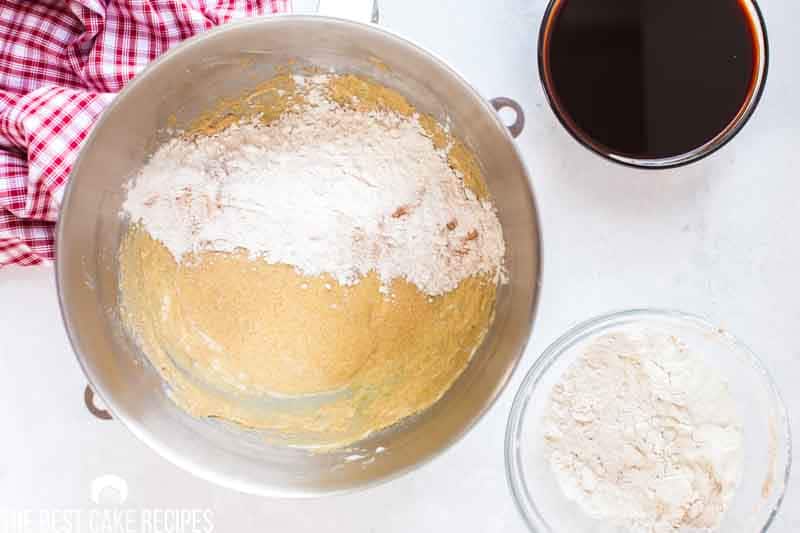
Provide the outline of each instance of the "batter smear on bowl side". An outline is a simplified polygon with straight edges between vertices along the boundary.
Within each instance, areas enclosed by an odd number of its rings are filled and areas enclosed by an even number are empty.
[[[125,327],[171,387],[174,401],[194,415],[226,419],[250,427],[274,430],[300,444],[326,447],[348,444],[426,408],[438,400],[463,371],[492,321],[497,285],[503,281],[503,232],[472,153],[430,117],[418,114],[402,96],[382,86],[351,75],[295,75],[283,73],[239,101],[226,101],[158,150],[130,184],[123,210],[130,223],[119,252],[121,313]]]

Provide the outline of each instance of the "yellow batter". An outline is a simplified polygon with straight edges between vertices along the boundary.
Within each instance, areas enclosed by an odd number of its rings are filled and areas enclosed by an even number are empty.
[[[123,323],[162,376],[170,383],[175,401],[194,415],[223,418],[249,427],[274,430],[277,436],[299,445],[326,447],[348,444],[434,404],[461,374],[491,323],[497,286],[492,279],[477,277],[465,279],[456,290],[432,299],[407,282],[395,279],[389,296],[381,293],[378,278],[372,274],[353,286],[341,286],[329,277],[304,277],[290,266],[249,259],[245,254],[204,252],[178,264],[169,251],[138,225],[130,228],[123,241],[119,257]],[[332,79],[331,96],[348,101],[357,94],[359,105],[391,109],[407,115],[414,110],[398,93],[352,75]],[[465,183],[481,195],[487,193],[476,162],[464,145],[449,138],[434,120],[423,116],[423,123],[437,148],[451,142],[450,163],[465,175]],[[249,103],[267,101],[259,111],[265,120],[275,120],[292,99],[298,99],[291,76],[281,74],[242,100]],[[226,102],[196,122],[189,134],[210,134],[226,126],[247,107],[240,102]]]

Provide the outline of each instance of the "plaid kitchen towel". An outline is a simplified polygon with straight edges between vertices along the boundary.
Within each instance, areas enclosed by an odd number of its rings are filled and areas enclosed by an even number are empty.
[[[193,35],[235,18],[291,10],[291,0],[0,0],[0,267],[9,264],[32,265],[53,259],[55,222],[69,172],[80,148],[100,114],[118,91],[150,62],[175,44]]]

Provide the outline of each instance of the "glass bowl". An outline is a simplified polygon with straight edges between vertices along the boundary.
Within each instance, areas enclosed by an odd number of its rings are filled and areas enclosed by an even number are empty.
[[[605,315],[575,326],[552,344],[536,362],[525,378],[514,400],[506,433],[506,465],[509,484],[518,508],[532,531],[566,533],[606,533],[620,530],[585,513],[579,505],[566,497],[557,482],[545,453],[542,422],[551,390],[565,371],[581,356],[586,345],[602,335],[614,331],[635,331],[645,327],[649,330],[676,336],[692,351],[702,356],[707,367],[718,369],[727,382],[743,424],[743,461],[740,482],[717,531],[721,533],[766,531],[779,509],[789,477],[791,462],[791,435],[785,407],[768,372],[752,351],[725,331],[698,317],[675,311],[653,310],[632,310]]]

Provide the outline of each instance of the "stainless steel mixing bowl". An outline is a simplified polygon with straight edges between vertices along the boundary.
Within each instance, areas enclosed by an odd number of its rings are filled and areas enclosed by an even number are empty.
[[[488,410],[512,374],[527,342],[536,306],[540,275],[540,229],[527,171],[509,134],[492,109],[452,68],[421,48],[378,27],[338,19],[310,16],[275,16],[230,24],[193,38],[164,55],[128,85],[103,115],[77,161],[63,202],[57,237],[57,280],[62,313],[71,342],[86,375],[115,418],[123,422],[133,434],[170,461],[206,479],[247,492],[281,496],[310,496],[349,490],[392,478],[425,462],[455,442]],[[125,223],[119,215],[125,184],[164,139],[171,115],[184,122],[209,107],[221,97],[237,96],[291,61],[366,75],[403,93],[417,108],[443,120],[448,116],[454,133],[467,143],[479,159],[501,220],[507,245],[508,284],[499,290],[496,317],[488,336],[463,374],[441,400],[424,412],[347,448],[331,453],[318,453],[269,443],[259,434],[216,421],[192,418],[173,403],[161,378],[121,329],[117,313],[118,286],[117,249]]]

